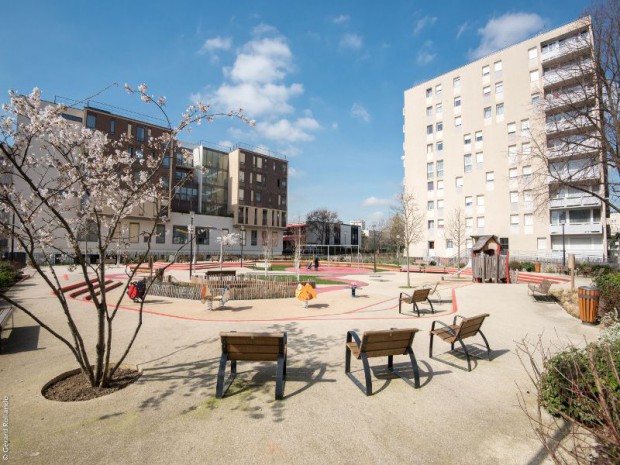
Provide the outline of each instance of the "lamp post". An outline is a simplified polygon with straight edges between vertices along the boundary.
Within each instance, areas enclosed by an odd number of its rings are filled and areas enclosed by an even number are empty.
[[[373,225],[373,272],[375,273],[377,272],[376,261],[376,225]]]
[[[194,224],[193,226],[194,220],[194,212],[190,212],[190,223],[188,226],[188,231],[190,246],[190,255],[189,274],[191,280],[193,268],[192,270],[193,264],[193,240]]]
[[[246,238],[246,234],[245,227],[243,226],[240,227],[241,233],[241,256],[240,267],[243,268],[243,256],[244,246]]]

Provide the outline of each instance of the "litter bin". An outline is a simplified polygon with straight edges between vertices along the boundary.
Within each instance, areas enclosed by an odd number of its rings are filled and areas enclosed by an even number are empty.
[[[535,271],[536,273],[540,273],[541,269],[541,264],[539,263],[535,263]]]
[[[595,323],[597,318],[598,308],[600,295],[600,291],[597,287],[589,286],[580,286],[578,289],[578,295],[580,315],[581,322],[591,323]]]

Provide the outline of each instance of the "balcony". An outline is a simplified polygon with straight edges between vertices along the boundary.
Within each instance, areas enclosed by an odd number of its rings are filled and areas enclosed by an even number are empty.
[[[587,59],[579,63],[574,63],[568,66],[545,70],[543,77],[543,85],[545,88],[549,87],[553,87],[559,84],[566,85],[570,84],[571,82],[583,79],[593,73],[595,68],[591,59]]]
[[[575,224],[571,224],[567,223],[564,227],[564,235],[589,234],[602,234],[602,222],[597,222],[595,223]],[[562,224],[551,224],[550,227],[550,235],[562,235]]]
[[[557,121],[547,122],[546,125],[546,133],[549,135],[555,135],[572,131],[577,131],[581,132],[585,129],[593,126],[592,119],[587,117],[584,115],[577,115],[579,116],[569,117]]]
[[[581,156],[591,154],[599,151],[600,145],[597,139],[593,138],[589,138],[581,141],[568,142],[548,149],[548,158],[567,158],[572,157],[577,158]]]
[[[557,110],[561,108],[573,108],[580,105],[584,102],[595,98],[595,89],[591,86],[586,86],[563,92],[560,91],[548,93],[545,97],[545,102],[544,107],[546,112]]]
[[[590,43],[588,39],[580,36],[575,36],[565,40],[559,47],[558,47],[546,53],[542,54],[541,61],[545,65],[566,60],[571,59],[578,55],[583,54],[590,48]]]
[[[548,183],[560,182],[559,180],[570,182],[582,181],[600,179],[600,173],[599,166],[589,166],[578,168],[566,169],[556,169],[551,166],[549,168],[551,173],[548,177]]]
[[[601,200],[593,196],[583,194],[585,195],[567,197],[555,199],[550,199],[550,209],[559,209],[576,207],[597,206],[601,206]]]

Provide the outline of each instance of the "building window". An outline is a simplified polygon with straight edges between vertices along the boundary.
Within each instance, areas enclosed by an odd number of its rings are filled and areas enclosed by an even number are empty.
[[[486,65],[482,67],[482,76],[484,77],[488,77],[490,73],[490,66],[488,65]]]
[[[513,191],[511,192],[510,193],[510,203],[513,204],[518,204],[519,202],[519,197],[518,192],[514,191]]]
[[[427,88],[426,91],[426,98],[431,98],[432,96],[432,88]]]
[[[544,238],[537,238],[537,249],[540,250],[546,250],[547,248],[547,242],[546,238],[542,237]]]
[[[427,135],[429,135],[433,134],[433,125],[427,125]]]
[[[464,145],[467,146],[471,144],[471,134],[465,134],[464,137]]]
[[[537,58],[537,48],[535,47],[528,50],[528,57],[530,60],[533,59]]]
[[[427,224],[428,226],[428,230],[433,230],[434,228],[434,220],[428,220]]]
[[[257,244],[257,231],[255,230],[251,230],[251,244],[252,246],[256,246]]]
[[[157,224],[155,233],[156,239],[156,243],[159,244],[165,244],[166,240],[165,233],[166,235],[165,226],[166,225],[158,225]]]
[[[457,116],[456,118],[455,116],[455,127],[461,127],[462,123],[462,118],[461,116]]]
[[[459,188],[463,187],[463,177],[456,177],[455,180],[455,185],[458,189]]]
[[[143,127],[137,126],[136,129],[136,139],[139,141],[145,141],[145,128]]]
[[[454,107],[460,107],[461,105],[461,97],[459,96],[454,98]]]
[[[92,114],[87,114],[86,128],[95,129],[96,125],[96,115]]]
[[[532,70],[534,71],[530,71],[530,82],[533,83],[538,83],[539,79],[539,71],[537,70]]]
[[[443,114],[442,113],[442,103],[437,103],[436,106],[435,111],[437,115]]]
[[[504,104],[502,103],[500,103],[496,105],[496,116],[502,116],[504,113]]]
[[[441,214],[443,212],[444,204],[444,200],[442,199],[438,199],[437,202],[437,208]]]
[[[464,157],[464,172],[467,173],[472,171],[472,155],[470,154],[465,154]]]
[[[475,142],[477,143],[481,143],[483,140],[483,135],[482,131],[477,131],[475,134]]]
[[[480,228],[484,228],[485,224],[485,217],[477,217],[477,227]]]
[[[484,86],[483,89],[483,96],[486,97],[490,95],[491,91],[491,87],[489,86]]]
[[[502,65],[502,61],[501,60],[494,63],[494,71],[497,72],[502,71],[503,67]]]
[[[524,214],[524,226],[533,226],[533,215],[531,214]]]
[[[523,143],[522,146],[522,153],[526,156],[531,154],[531,147],[530,143]]]
[[[437,183],[437,190],[443,190],[444,188],[444,181],[442,180],[438,180]]]
[[[471,196],[466,196],[465,199],[465,207],[467,208],[471,208],[473,205],[473,197]]]
[[[524,177],[528,177],[531,176],[532,172],[532,167],[529,165],[525,166],[523,166],[523,175]]]
[[[484,159],[484,157],[483,152],[477,152],[476,155],[476,162],[480,164],[481,163],[483,163]]]
[[[428,201],[427,204],[427,210],[429,211],[433,211],[434,209],[434,201]]]
[[[433,144],[427,144],[427,146],[426,153],[428,154],[432,154],[433,152]]]
[[[485,203],[485,199],[484,195],[477,195],[476,197],[476,201],[477,207],[484,207]]]
[[[196,227],[196,243],[202,245],[209,245],[210,243],[210,239],[209,228],[200,227]]]
[[[187,238],[187,226],[173,226],[173,232],[172,243],[175,244],[183,244],[186,242]]]
[[[430,106],[426,108],[426,115],[429,117],[433,116],[432,115],[432,106]]]
[[[452,249],[454,247],[453,242],[453,240],[449,239],[447,240],[446,241],[446,248],[448,249]]]
[[[443,150],[443,141],[439,141],[438,143],[437,141],[436,148],[437,152],[442,152]]]
[[[115,119],[111,119],[110,122],[110,134],[115,134],[116,128],[116,121]]]
[[[433,179],[434,177],[434,165],[432,162],[428,162],[430,163],[427,163],[427,179]]]
[[[263,226],[267,226],[268,214],[267,209],[262,209],[262,224]]]
[[[516,123],[514,122],[512,122],[507,124],[507,130],[509,135],[515,134],[516,132]]]
[[[440,229],[444,229],[444,219],[438,219],[437,222],[437,228]]]
[[[534,107],[538,106],[540,99],[540,95],[538,94],[533,94],[531,97],[531,105]]]
[[[471,217],[467,217],[465,220],[465,224],[467,229],[471,229],[473,226],[473,218]]]
[[[509,178],[511,179],[515,179],[517,177],[518,171],[517,173],[517,168],[510,168],[509,171]]]
[[[439,132],[443,131],[443,122],[440,122],[436,123],[436,131]]]
[[[443,170],[443,160],[440,160],[436,162],[436,173],[438,178],[443,178],[444,171]]]
[[[491,107],[485,107],[483,112],[484,116],[484,119],[491,119],[492,114],[492,110]]]
[[[530,126],[529,121],[529,119],[526,119],[521,121],[521,129],[522,133],[527,134],[529,131]]]
[[[516,163],[517,161],[517,147],[516,145],[512,145],[508,147],[508,153],[509,163]],[[515,170],[517,169],[515,168],[514,168]]]
[[[494,186],[494,172],[487,172],[486,175],[486,182],[487,190],[493,190]]]
[[[495,91],[496,95],[503,94],[503,82],[499,82],[495,84]]]
[[[428,183],[427,181],[427,190],[429,191],[433,191],[434,189],[434,183],[433,181],[429,181]]]
[[[240,188],[238,194],[238,200],[240,201],[244,201],[244,189],[242,188]]]
[[[442,94],[442,84],[437,84],[435,87],[435,93],[438,97],[439,96]]]
[[[460,77],[456,77],[454,78],[453,79],[453,88],[460,88],[461,84],[461,80]]]
[[[510,215],[510,225],[513,226],[518,226],[519,224],[519,215],[517,214],[515,215]]]
[[[261,192],[256,192],[255,194],[255,198],[256,202],[261,202],[262,200],[262,196]]]

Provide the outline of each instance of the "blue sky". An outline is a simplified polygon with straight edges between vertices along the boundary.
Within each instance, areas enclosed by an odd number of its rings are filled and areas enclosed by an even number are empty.
[[[225,118],[196,128],[182,138],[188,141],[204,140],[225,145],[243,142],[286,154],[289,161],[289,220],[295,221],[317,206],[336,210],[342,220],[364,219],[373,222],[389,216],[389,204],[402,183],[402,119],[403,92],[410,87],[495,50],[580,17],[588,2],[569,0],[558,2],[522,1],[467,2],[459,1],[322,1],[307,2],[275,1],[131,2],[24,1],[3,3],[0,58],[0,90],[27,92],[37,85],[49,101],[57,95],[81,100],[116,82],[121,85],[98,96],[96,100],[150,115],[154,111],[123,91],[122,84],[148,83],[151,93],[167,96],[169,115],[176,118],[187,105],[200,98],[224,110],[241,107],[258,122],[253,129]]]

